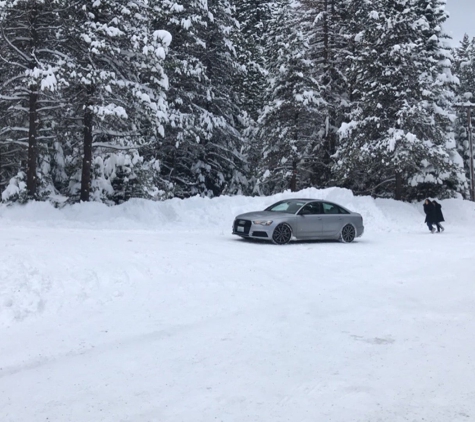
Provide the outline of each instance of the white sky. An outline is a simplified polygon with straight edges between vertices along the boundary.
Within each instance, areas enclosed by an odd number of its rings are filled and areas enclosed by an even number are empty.
[[[453,45],[458,46],[464,35],[466,33],[471,37],[475,37],[475,0],[446,0],[446,11],[450,14],[450,18],[445,22],[445,29],[448,34],[452,36],[453,40]]]

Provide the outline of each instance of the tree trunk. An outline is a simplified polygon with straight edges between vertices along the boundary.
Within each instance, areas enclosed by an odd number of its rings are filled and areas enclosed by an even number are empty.
[[[29,120],[28,143],[27,179],[27,184],[28,196],[33,199],[36,198],[37,184],[37,161],[38,157],[37,144],[38,116],[38,86],[33,82],[29,87]],[[37,24],[38,10],[34,6],[29,13],[29,18],[30,32],[29,36],[30,52],[31,57],[30,59],[29,66],[30,70],[34,70],[36,66],[36,61],[35,57],[37,45],[39,39],[37,29]]]
[[[297,190],[297,172],[298,174],[297,165],[297,160],[298,159],[294,158],[292,164],[292,174],[290,182],[290,188],[291,192],[296,192]],[[294,139],[297,140],[299,139],[299,112],[294,113]]]
[[[324,0],[324,4],[323,5],[324,9],[323,16],[323,29],[324,41],[323,39],[324,45],[324,52],[323,52],[325,67],[328,67],[329,55],[329,34],[328,13],[328,1]]]
[[[93,131],[93,112],[91,108],[93,102],[88,101],[85,107],[84,114],[83,122],[84,128],[84,141],[83,159],[81,183],[80,201],[89,201],[90,190],[91,184],[91,173],[92,153]]]
[[[336,144],[334,129],[333,129],[335,121],[332,96],[334,88],[331,87],[332,59],[332,48],[334,48],[334,40],[332,39],[334,31],[333,24],[334,15],[333,2],[329,3],[329,0],[323,0],[323,44],[324,72],[323,85],[330,86],[328,102],[329,106],[326,111],[327,115],[325,121],[325,134],[322,139],[323,143],[323,162],[324,166],[320,174],[319,185],[327,185],[331,179],[332,174],[331,170],[332,162],[332,157],[335,152]]]
[[[395,177],[395,199],[398,200],[402,200],[403,182],[402,174],[398,172],[396,172]]]
[[[29,197],[36,198],[37,182],[37,159],[38,155],[37,148],[37,133],[38,117],[37,108],[38,92],[36,86],[30,87],[29,102],[29,124],[28,147],[27,186],[27,188]]]
[[[290,188],[291,192],[296,192],[297,190],[297,164],[295,160],[293,162],[293,166],[292,175],[290,183]]]

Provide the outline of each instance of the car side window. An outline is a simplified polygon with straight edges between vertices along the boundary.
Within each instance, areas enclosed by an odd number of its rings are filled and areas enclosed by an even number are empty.
[[[333,204],[327,203],[322,203],[323,213],[326,214],[339,214],[339,210],[337,206]]]
[[[338,206],[337,207],[338,209],[340,214],[349,214],[349,212],[342,208]]]
[[[348,212],[342,208],[335,204],[327,203],[322,203],[323,213],[326,214],[348,214]]]
[[[298,203],[291,203],[288,208],[287,211],[289,213],[295,214],[301,208],[302,204]]]
[[[304,215],[312,215],[321,214],[321,212],[320,203],[310,203],[303,207],[302,209],[299,213],[299,214]]]

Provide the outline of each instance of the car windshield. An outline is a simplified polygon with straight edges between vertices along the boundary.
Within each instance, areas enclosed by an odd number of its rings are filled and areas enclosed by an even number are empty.
[[[265,209],[265,211],[278,212],[280,212],[294,214],[304,205],[306,204],[306,201],[294,200],[290,200],[286,201],[282,201],[272,205]]]

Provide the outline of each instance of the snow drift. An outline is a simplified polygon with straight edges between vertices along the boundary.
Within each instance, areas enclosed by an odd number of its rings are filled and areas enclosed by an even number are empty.
[[[310,188],[296,193],[287,192],[267,197],[224,196],[216,198],[193,197],[185,200],[173,199],[161,202],[133,199],[121,205],[110,207],[100,203],[89,202],[72,205],[59,209],[46,202],[32,202],[24,206],[15,204],[10,206],[0,205],[0,224],[42,227],[95,228],[123,230],[133,229],[154,230],[198,229],[215,228],[230,230],[234,216],[249,211],[261,210],[273,203],[285,198],[294,197],[324,199],[336,202],[363,215],[366,229],[372,231],[395,231],[420,228],[424,220],[421,202],[412,204],[386,199],[374,199],[370,197],[354,196],[351,191],[339,188],[321,189]],[[441,202],[450,222],[457,224],[469,224],[475,220],[475,203],[454,199]]]

